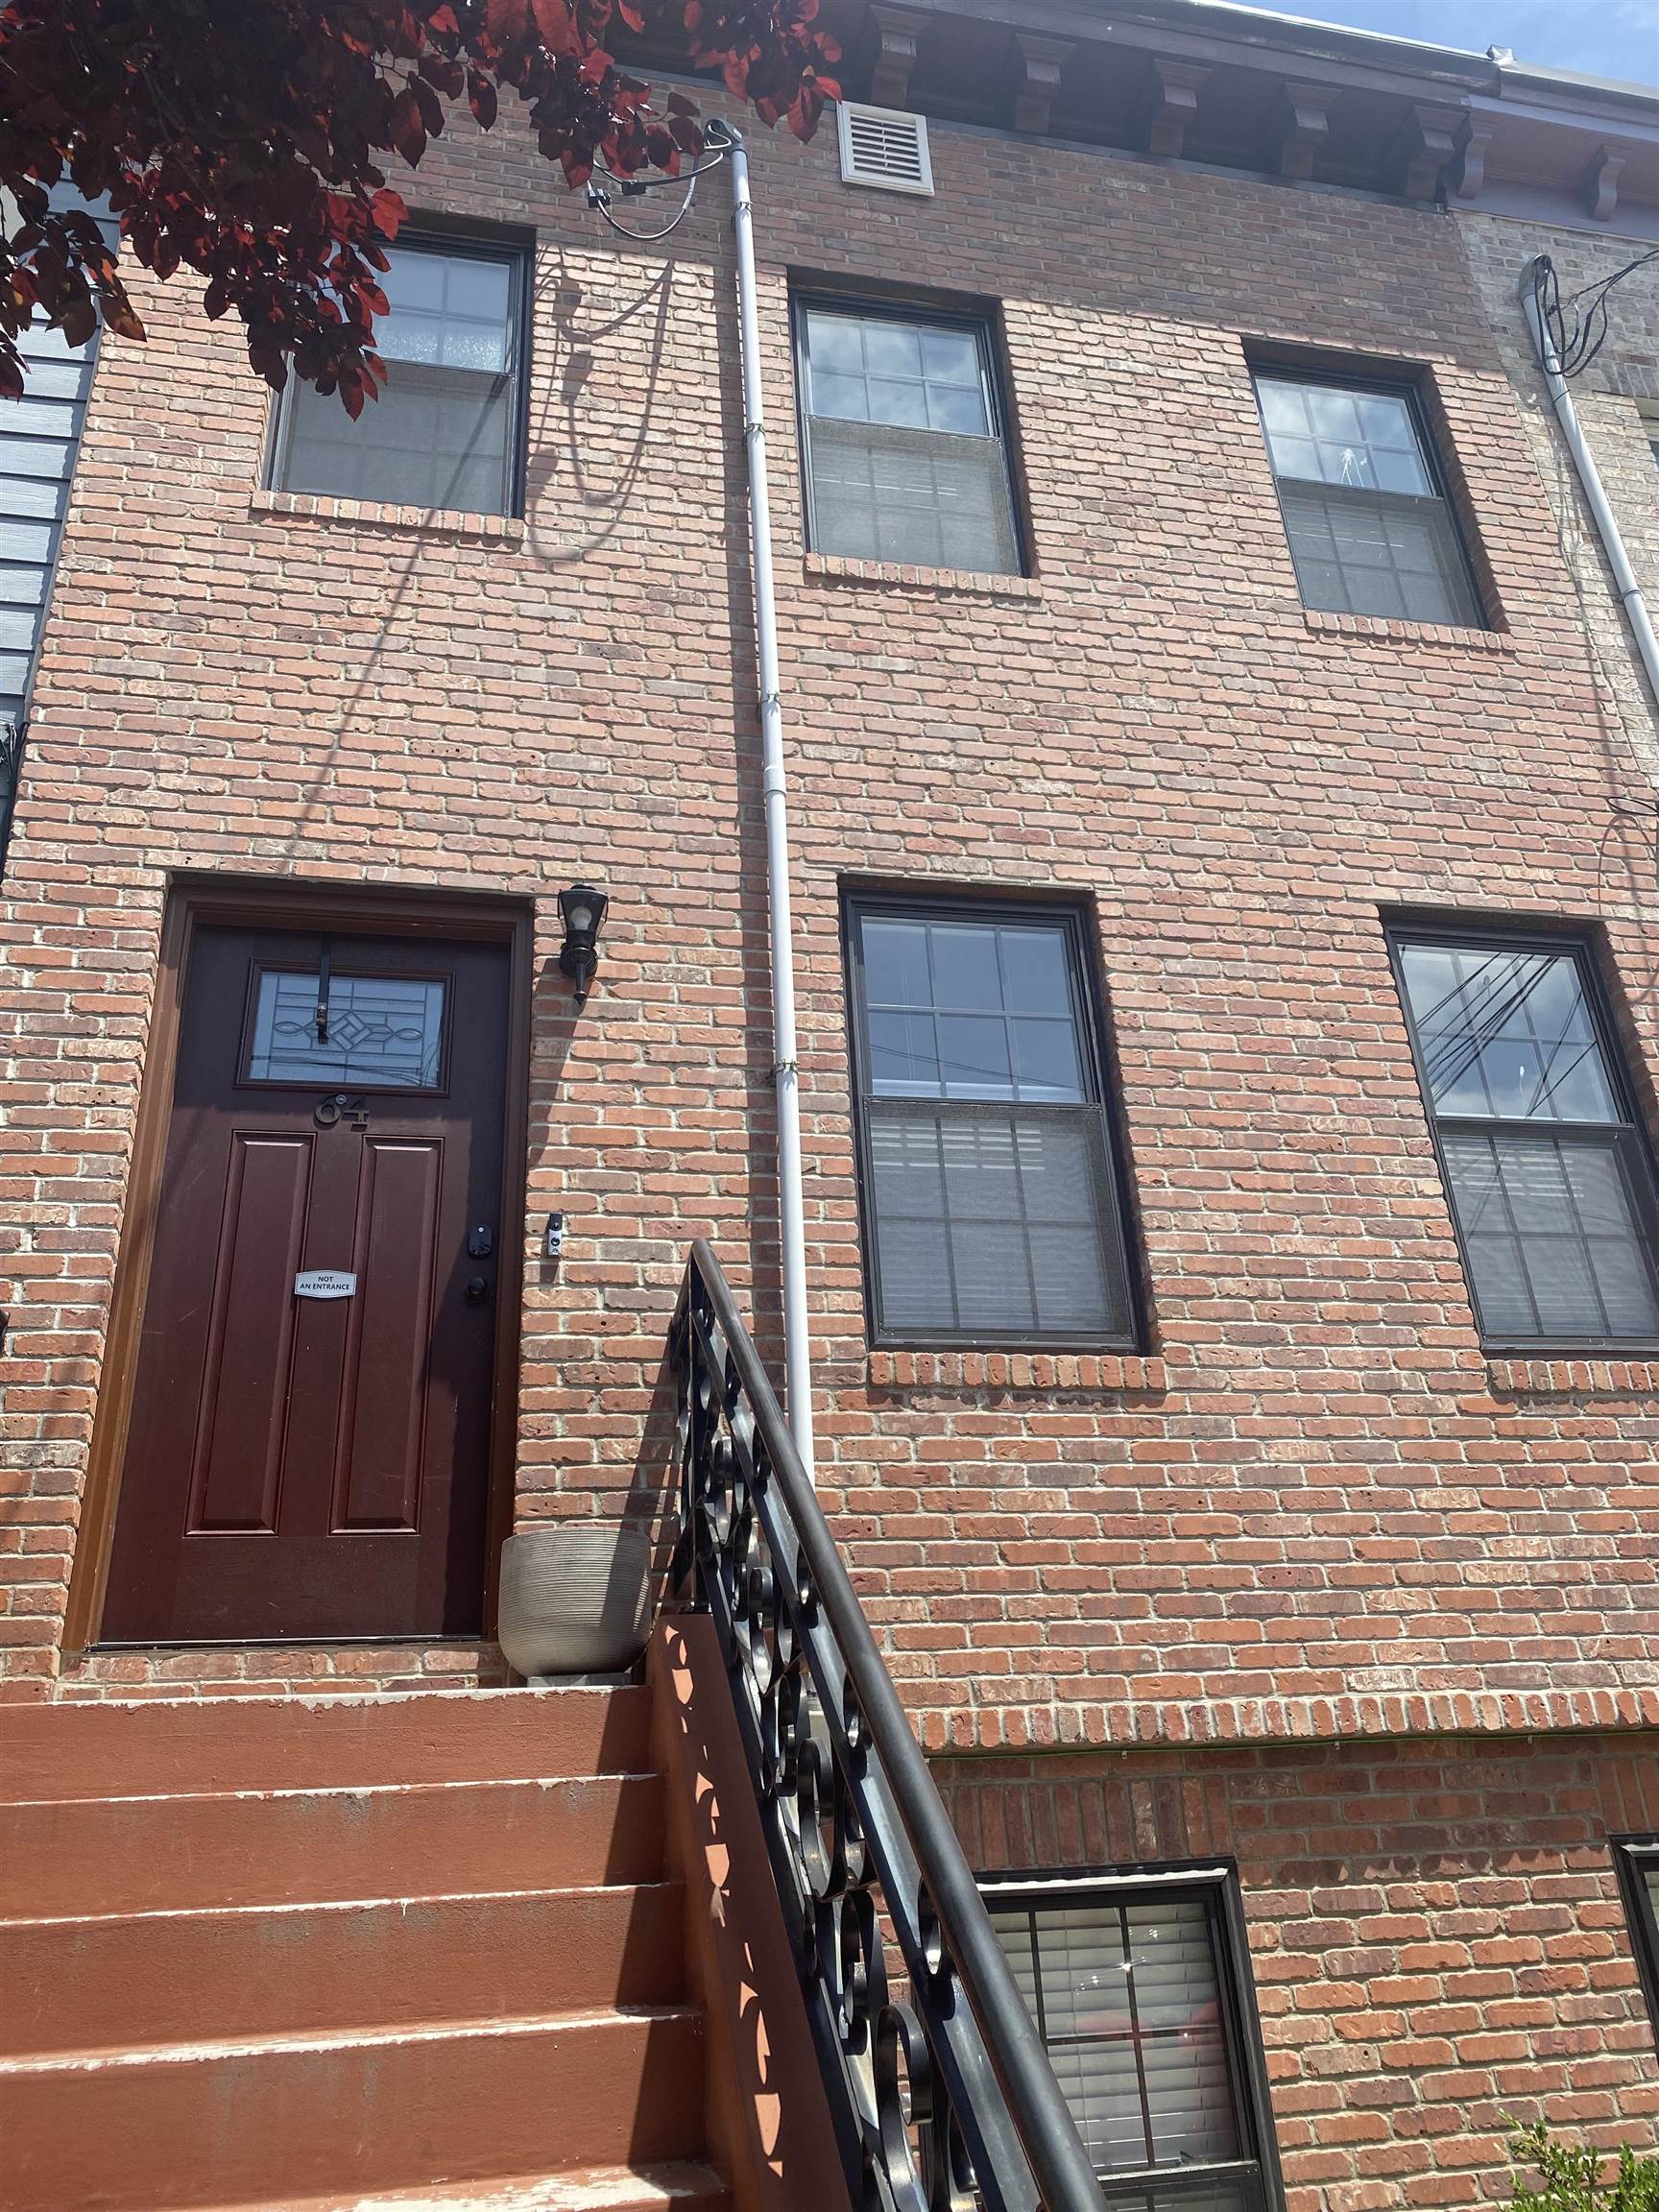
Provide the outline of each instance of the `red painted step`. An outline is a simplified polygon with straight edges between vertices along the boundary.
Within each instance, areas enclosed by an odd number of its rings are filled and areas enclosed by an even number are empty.
[[[349,2033],[290,2041],[168,2047],[99,2056],[0,2061],[0,2133],[7,2145],[8,2212],[130,2212],[131,2206],[205,2206],[299,2195],[414,2187],[424,2181],[552,2174],[586,2165],[631,2165],[696,2154],[703,2148],[702,2020],[681,2009],[500,2021],[472,2028]]]
[[[445,1887],[465,1892],[650,1881],[661,1869],[661,1791],[657,1776],[599,1776],[141,1798],[67,1799],[0,1806],[0,1916],[35,1917],[422,1894],[440,1868]]]
[[[664,2005],[684,1993],[682,1898],[677,1886],[660,1884],[341,1903],[308,1903],[0,1923],[0,2056],[24,2056],[368,2026],[471,2021],[603,2007]]]
[[[650,1697],[643,1686],[622,1688],[445,1692],[419,1694],[0,1705],[0,1802],[301,1789],[648,1771]]]

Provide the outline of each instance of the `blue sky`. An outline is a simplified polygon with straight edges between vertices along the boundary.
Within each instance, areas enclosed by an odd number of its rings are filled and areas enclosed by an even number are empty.
[[[1277,0],[1276,12],[1482,53],[1493,44],[1511,48],[1519,61],[1659,84],[1659,0]],[[1275,0],[1257,0],[1257,4],[1275,6]]]

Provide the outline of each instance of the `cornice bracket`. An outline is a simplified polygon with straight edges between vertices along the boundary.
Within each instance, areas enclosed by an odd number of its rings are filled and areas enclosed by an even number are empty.
[[[1448,180],[1451,195],[1465,202],[1477,200],[1484,184],[1484,161],[1493,135],[1490,127],[1477,123],[1472,117],[1466,119],[1458,136]]]
[[[1453,162],[1465,109],[1431,103],[1411,103],[1383,159],[1383,175],[1391,188],[1407,199],[1426,202],[1435,199],[1442,176]]]
[[[1017,30],[1014,35],[1015,49],[1025,69],[1022,86],[1016,97],[1012,126],[1017,132],[1045,134],[1048,132],[1052,107],[1058,93],[1065,65],[1076,48],[1077,41],[1053,37],[1025,30]]]
[[[908,85],[922,34],[933,17],[932,10],[903,4],[903,0],[874,0],[869,13],[878,35],[878,46],[872,73],[870,99],[873,105],[902,110],[908,105]]]
[[[1583,199],[1586,211],[1595,221],[1609,222],[1618,207],[1620,180],[1626,158],[1626,150],[1621,146],[1603,143],[1585,170],[1583,184]]]
[[[1209,66],[1154,55],[1139,104],[1140,136],[1146,153],[1176,159],[1183,154],[1186,133],[1194,117],[1199,91],[1213,73]]]
[[[1310,180],[1315,159],[1329,132],[1328,111],[1335,90],[1328,84],[1299,81],[1286,81],[1282,86],[1269,128],[1269,150],[1278,174],[1290,180]]]

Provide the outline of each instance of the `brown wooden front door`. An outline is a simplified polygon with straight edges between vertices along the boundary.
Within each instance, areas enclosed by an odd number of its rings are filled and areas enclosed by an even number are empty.
[[[103,1623],[104,1642],[476,1635],[482,1627],[490,1419],[498,1278],[509,961],[505,946],[200,926],[193,939],[179,1044],[179,1062]]]

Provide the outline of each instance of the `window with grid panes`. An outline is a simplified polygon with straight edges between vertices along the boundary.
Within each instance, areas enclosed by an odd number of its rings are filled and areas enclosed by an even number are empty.
[[[1657,2037],[1659,2034],[1659,1836],[1616,1839],[1612,1847],[1640,1978]]]
[[[1303,603],[1312,609],[1466,627],[1482,627],[1483,621],[1461,539],[1414,396],[1407,388],[1333,382],[1261,369],[1254,383]]]
[[[1114,2212],[1259,2212],[1278,2200],[1253,2010],[1239,1978],[1245,1970],[1230,1875],[1219,1868],[1188,1876],[1070,1878],[1022,1889],[1016,1877],[988,1887],[986,1902],[998,1936]]]
[[[1135,1325],[1119,1202],[1077,915],[1020,907],[935,905],[858,898],[849,902],[849,945],[868,1266],[876,1334],[883,1341],[1133,1344]]]
[[[809,544],[830,555],[989,573],[1019,573],[1021,561],[1009,468],[988,331],[982,324],[903,315],[839,303],[802,301],[796,316]]]
[[[520,445],[520,332],[524,256],[511,249],[432,242],[400,245],[389,251],[390,267],[381,280],[390,311],[376,322],[375,345],[386,364],[387,381],[353,421],[337,397],[292,379],[280,402],[272,478],[276,489],[436,510],[508,516],[517,505]]]
[[[1482,1334],[1495,1345],[1649,1346],[1659,1341],[1659,1200],[1652,1163],[1584,946],[1566,940],[1395,933],[1394,950],[1416,1056]]]

